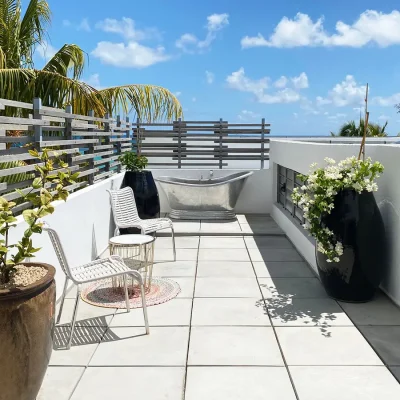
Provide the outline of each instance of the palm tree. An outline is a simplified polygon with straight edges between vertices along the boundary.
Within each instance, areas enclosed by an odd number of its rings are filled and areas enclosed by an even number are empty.
[[[358,126],[356,125],[355,121],[351,121],[347,122],[341,126],[337,134],[331,132],[331,136],[350,137],[363,137],[365,123],[364,119],[360,119]],[[369,123],[367,127],[367,131],[366,136],[371,137],[386,137],[387,133],[385,132],[388,122],[386,122],[383,126],[373,123]]]
[[[182,108],[178,100],[171,92],[164,88],[152,85],[133,84],[97,90],[84,82],[80,80],[85,66],[85,53],[80,47],[74,44],[65,44],[47,63],[41,70],[34,68],[33,56],[37,47],[45,45],[47,28],[51,20],[51,13],[47,0],[30,0],[25,12],[22,16],[20,0],[0,0],[0,98],[26,102],[32,102],[33,97],[41,97],[43,105],[60,108],[72,103],[74,112],[85,115],[89,110],[93,110],[99,115],[121,111],[127,113],[134,110],[139,118],[149,121],[153,120],[178,118],[182,113]],[[6,106],[6,115],[14,115],[16,110]]]

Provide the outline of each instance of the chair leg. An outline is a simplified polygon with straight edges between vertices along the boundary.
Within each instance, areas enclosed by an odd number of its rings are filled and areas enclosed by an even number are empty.
[[[128,282],[128,277],[129,276],[125,275],[123,277],[124,282],[124,286],[125,296],[127,312],[130,312],[130,303],[129,298],[128,287],[127,280]]]
[[[138,281],[140,286],[141,292],[142,307],[143,311],[144,319],[145,324],[146,334],[149,334],[149,325],[148,318],[146,301],[145,294],[145,290],[143,280],[141,275],[137,271],[133,271],[130,273],[132,277]]]
[[[77,294],[76,296],[74,309],[72,318],[70,335],[69,338],[67,346],[67,349],[70,349],[72,343],[75,326],[77,313],[78,309],[81,291],[79,284],[78,286],[77,284]]]
[[[176,250],[175,237],[173,225],[171,225],[171,231],[172,237],[173,247],[174,261],[176,261]]]
[[[60,306],[56,321],[56,324],[59,324],[60,322],[61,317],[64,304],[64,302],[66,295],[69,279],[66,275],[62,296],[61,299]]]

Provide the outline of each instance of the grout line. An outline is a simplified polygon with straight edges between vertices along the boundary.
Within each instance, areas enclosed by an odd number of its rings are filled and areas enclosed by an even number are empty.
[[[260,283],[254,267],[253,262],[251,259],[249,249],[247,246],[246,242],[243,237],[243,239],[245,243],[248,254],[252,264],[253,270],[255,274],[257,283],[259,287],[259,290],[261,295],[261,299],[264,305],[265,309],[266,312],[270,322],[271,327],[273,331],[280,352],[290,381],[296,398],[298,400],[300,400],[298,393],[296,388],[287,362],[282,348],[276,331],[276,327],[274,325],[265,300],[264,295],[261,289]]]
[[[188,342],[187,349],[187,354],[185,366],[185,370],[183,388],[182,399],[185,400],[186,396],[187,379],[188,369],[188,363],[190,347],[191,334],[192,324],[193,313],[195,294],[196,286],[197,274],[199,259],[199,253],[200,249],[201,237],[199,237],[197,252],[197,257],[195,270],[194,281],[193,289],[192,304],[190,315],[189,326]],[[201,219],[200,222],[201,224]]]

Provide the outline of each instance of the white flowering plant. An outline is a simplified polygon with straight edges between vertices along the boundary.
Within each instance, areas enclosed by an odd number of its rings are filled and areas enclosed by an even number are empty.
[[[304,227],[317,241],[317,250],[326,255],[328,262],[340,262],[340,257],[343,253],[343,245],[331,230],[321,225],[321,220],[325,215],[330,214],[334,207],[335,196],[341,191],[345,189],[352,189],[359,193],[377,191],[378,187],[375,181],[385,169],[380,162],[372,162],[371,158],[364,160],[360,160],[355,157],[351,157],[337,163],[332,158],[325,158],[326,166],[318,169],[316,163],[311,165],[309,175],[297,175],[304,185],[300,188],[295,188],[292,194],[292,198],[297,204],[303,208],[305,221]]]

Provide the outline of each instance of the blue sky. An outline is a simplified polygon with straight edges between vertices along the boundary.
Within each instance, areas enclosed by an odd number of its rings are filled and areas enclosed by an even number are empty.
[[[89,60],[84,79],[93,86],[104,87],[133,83],[149,83],[163,86],[177,94],[182,104],[186,119],[224,119],[234,122],[257,122],[263,117],[272,124],[272,134],[293,135],[328,134],[346,120],[358,119],[366,82],[370,84],[370,120],[382,123],[388,120],[388,132],[394,135],[400,132],[400,116],[393,105],[400,100],[400,4],[394,1],[347,0],[325,1],[306,0],[290,1],[249,0],[245,1],[205,0],[198,2],[179,0],[116,0],[112,3],[99,0],[70,0],[66,2],[49,0],[53,15],[47,56],[65,43],[76,43],[88,53]],[[39,66],[45,61],[38,51],[37,62]]]

